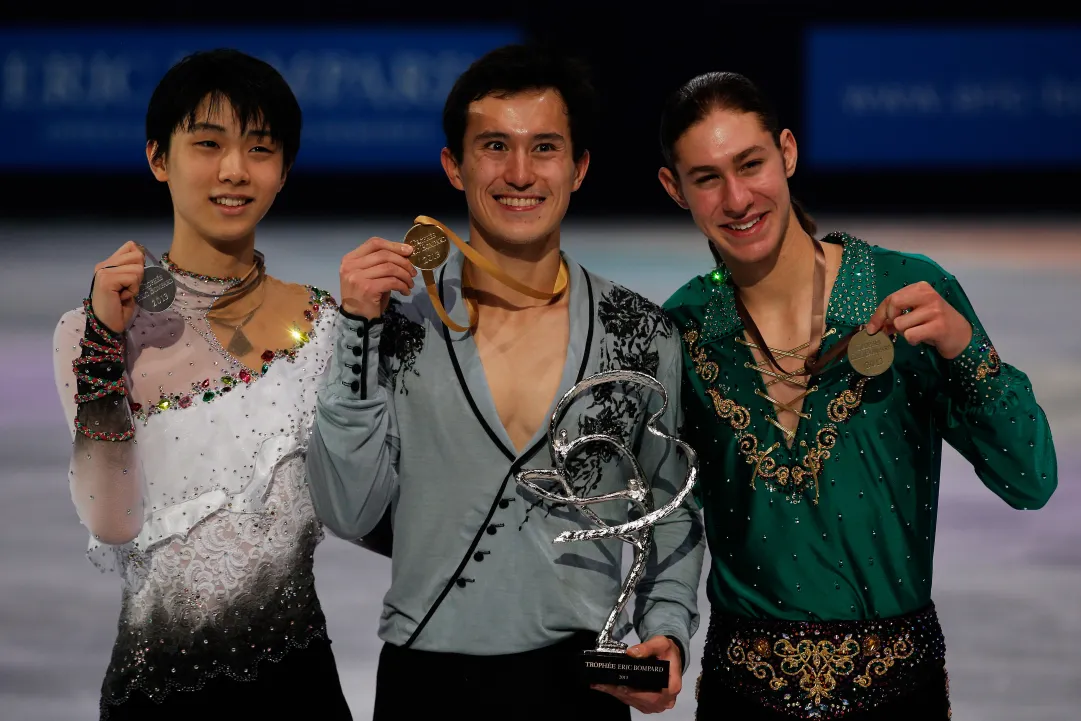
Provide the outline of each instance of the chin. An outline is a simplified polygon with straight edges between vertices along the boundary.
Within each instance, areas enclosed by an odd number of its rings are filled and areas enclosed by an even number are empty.
[[[205,225],[203,236],[207,238],[211,238],[217,242],[227,244],[244,242],[250,237],[254,230],[255,226],[249,223],[230,225],[219,223]]]
[[[510,245],[521,246],[530,245],[545,240],[555,229],[546,223],[536,222],[527,222],[529,223],[493,224],[493,236]]]

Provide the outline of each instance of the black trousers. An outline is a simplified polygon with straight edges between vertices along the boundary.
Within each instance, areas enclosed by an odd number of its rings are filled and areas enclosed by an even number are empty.
[[[951,716],[948,688],[948,679],[945,667],[933,671],[910,695],[866,710],[854,710],[840,717],[840,721],[947,721]],[[784,714],[762,707],[754,698],[732,692],[706,672],[699,681],[696,721],[727,721],[732,718],[741,721],[792,721],[801,717]]]
[[[594,690],[575,677],[572,665],[578,652],[591,647],[596,634],[583,633],[552,646],[518,654],[486,656],[425,652],[385,644],[380,654],[373,721],[451,717],[464,713],[471,718],[512,718],[518,721],[630,721],[630,707],[609,694]]]
[[[141,692],[136,692],[126,701],[118,705],[102,704],[101,719],[109,721],[207,721],[221,719],[318,719],[322,721],[353,721],[341,688],[334,657],[328,640],[315,639],[306,648],[290,650],[279,662],[261,661],[256,678],[250,681],[238,681],[224,675],[208,679],[202,689],[191,691],[176,690],[166,695],[159,704]]]

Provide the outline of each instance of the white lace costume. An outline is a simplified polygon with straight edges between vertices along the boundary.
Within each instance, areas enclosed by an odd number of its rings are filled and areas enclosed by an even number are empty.
[[[265,351],[261,368],[247,369],[223,350],[204,319],[210,301],[179,289],[172,307],[160,315],[139,311],[126,334],[125,381],[129,396],[109,396],[96,402],[121,405],[135,425],[134,442],[95,441],[75,431],[70,476],[72,498],[84,525],[135,539],[115,546],[91,537],[88,556],[98,568],[119,573],[123,590],[118,636],[103,687],[103,706],[122,702],[139,688],[157,700],[176,689],[199,689],[208,678],[224,674],[241,681],[253,677],[262,659],[280,660],[291,648],[305,648],[312,639],[325,637],[325,621],[313,585],[313,552],[324,533],[314,516],[303,470],[319,378],[334,347],[335,301],[325,292],[311,287],[310,334],[293,327],[294,349]],[[81,354],[87,312],[80,308],[66,313],[55,330],[55,378],[69,425],[77,412],[72,361]],[[206,293],[219,293],[234,282],[189,274],[169,266],[176,279]]]

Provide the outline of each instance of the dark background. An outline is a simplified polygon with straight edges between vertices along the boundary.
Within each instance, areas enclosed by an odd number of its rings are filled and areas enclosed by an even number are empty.
[[[8,25],[93,27],[131,24],[214,28],[238,22],[245,26],[364,25],[417,22],[452,25],[515,22],[531,37],[576,54],[590,63],[603,100],[601,124],[587,181],[574,202],[572,214],[579,216],[671,216],[676,210],[655,178],[660,159],[656,137],[660,106],[666,94],[694,75],[709,70],[733,70],[749,76],[773,99],[782,123],[801,137],[803,30],[814,22],[881,23],[914,26],[983,26],[1056,25],[1078,21],[1078,12],[1052,3],[966,4],[903,3],[903,9],[870,2],[677,2],[667,6],[599,3],[528,2],[519,11],[487,4],[444,4],[306,2],[281,6],[215,3],[179,9],[117,5],[38,10],[24,5],[4,10]],[[1076,214],[1081,168],[1043,167],[1036,163],[998,170],[948,169],[817,172],[802,165],[793,182],[793,193],[814,212],[857,214]],[[419,195],[433,214],[461,211],[461,198],[446,182],[434,157],[431,174],[355,174],[306,171],[300,162],[275,206],[274,216],[338,217],[413,214]],[[1,174],[0,213],[8,217],[159,217],[170,210],[167,192],[146,174],[10,173]]]

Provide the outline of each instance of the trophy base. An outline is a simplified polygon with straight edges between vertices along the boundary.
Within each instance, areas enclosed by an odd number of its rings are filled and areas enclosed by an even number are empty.
[[[625,686],[643,691],[660,691],[668,687],[670,661],[653,658],[640,659],[624,654],[589,650],[581,652],[578,661],[578,672],[580,677],[589,684],[604,684]]]

